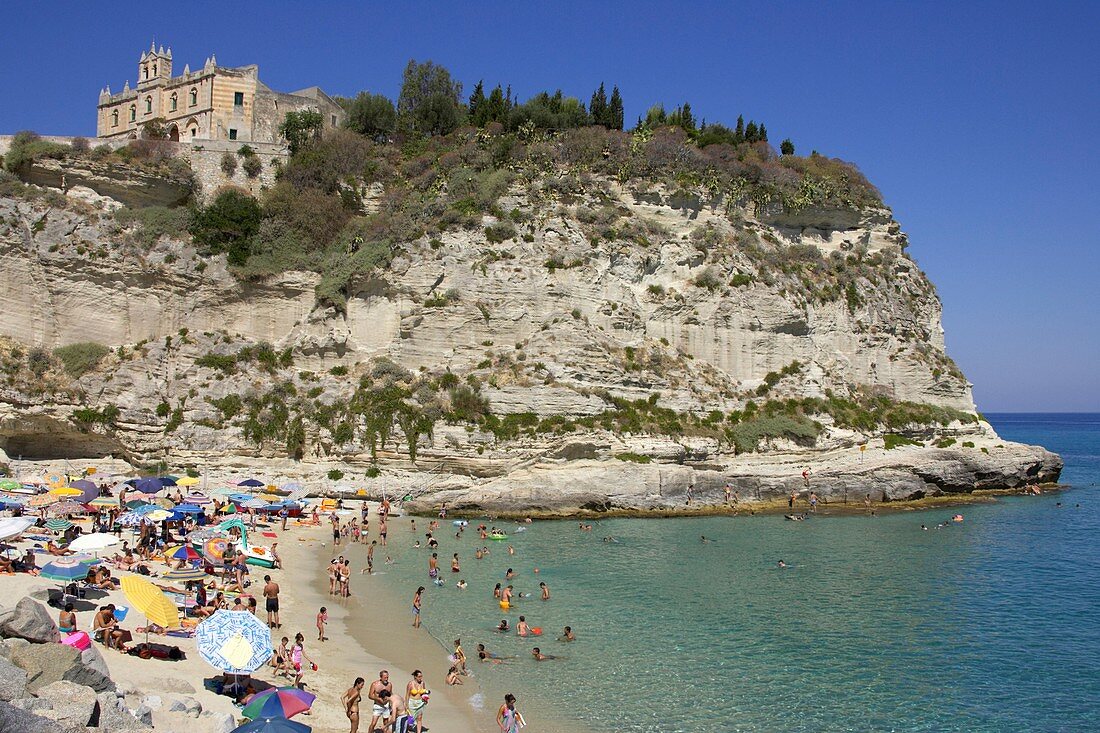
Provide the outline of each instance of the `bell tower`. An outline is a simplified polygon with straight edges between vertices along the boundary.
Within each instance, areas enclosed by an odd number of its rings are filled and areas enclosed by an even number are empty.
[[[172,77],[172,52],[170,47],[166,52],[163,46],[158,49],[154,42],[148,51],[142,53],[139,60],[138,79],[138,87],[161,81],[166,81]]]

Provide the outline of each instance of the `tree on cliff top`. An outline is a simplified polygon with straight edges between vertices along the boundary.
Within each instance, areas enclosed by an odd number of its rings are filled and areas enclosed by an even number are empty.
[[[379,142],[384,142],[396,129],[397,114],[393,102],[382,94],[373,94],[364,91],[359,93],[355,98],[341,101],[346,111],[345,127]]]
[[[402,86],[397,107],[398,125],[401,129],[426,135],[444,135],[454,130],[460,123],[462,110],[460,100],[462,86],[460,82],[453,81],[449,71],[444,67],[429,61],[422,63],[410,60],[404,71]]]

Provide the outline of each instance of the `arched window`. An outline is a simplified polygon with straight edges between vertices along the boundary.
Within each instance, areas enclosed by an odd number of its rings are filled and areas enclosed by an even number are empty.
[[[173,93],[170,98],[170,111],[176,111],[177,107],[177,94]]]
[[[145,110],[146,114],[152,113],[152,97],[148,95],[145,99]]]
[[[190,106],[197,106],[197,89],[193,88],[190,91]]]
[[[131,104],[130,109],[130,121],[133,122],[136,120],[136,106]]]
[[[149,71],[148,66],[144,66],[142,68],[143,76],[144,80],[149,78]]]
[[[112,126],[117,128],[119,121],[119,114],[118,110],[112,111]]]
[[[154,63],[152,69],[152,74],[155,78],[157,74],[157,64]]]

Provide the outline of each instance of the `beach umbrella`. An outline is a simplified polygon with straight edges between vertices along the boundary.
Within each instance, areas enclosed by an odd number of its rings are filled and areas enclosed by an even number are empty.
[[[157,522],[174,519],[174,516],[172,512],[164,509],[154,508],[155,509],[143,515],[151,522]]]
[[[132,509],[133,512],[140,514],[146,515],[162,509],[158,505],[149,503],[151,504],[142,504]]]
[[[249,719],[274,718],[280,717],[289,718],[310,709],[316,697],[315,695],[295,687],[275,687],[250,695],[240,713]]]
[[[169,570],[160,576],[160,580],[179,582],[204,581],[208,578],[208,574],[201,568],[195,567],[184,567],[186,568]]]
[[[258,480],[253,478],[250,478],[245,480],[238,483],[237,486],[249,487],[252,488],[264,486],[264,482]]]
[[[81,496],[80,501],[86,503],[100,495],[100,488],[94,483],[86,479],[78,479],[69,483],[69,487],[81,490]]]
[[[88,571],[88,564],[82,563],[79,556],[74,555],[55,559],[43,566],[39,572],[39,576],[52,580],[66,582],[86,578]]]
[[[217,537],[204,541],[202,547],[204,557],[212,563],[216,565],[221,564],[230,547],[230,543],[228,539]]]
[[[270,628],[261,620],[247,611],[234,611],[218,610],[211,616],[199,623],[195,630],[198,651],[203,660],[216,669],[233,674],[249,674],[263,666],[273,654]]]
[[[35,519],[27,517],[12,517],[8,518],[0,518],[0,540],[10,539],[19,535],[35,524]]]
[[[267,505],[266,501],[257,497],[241,503],[241,507],[248,509],[258,509],[262,508]]]
[[[33,496],[28,502],[28,506],[39,508],[40,507],[44,507],[57,502],[61,500],[61,498],[55,495],[48,493]]]
[[[236,506],[230,503],[229,503],[222,506],[219,510],[220,513],[227,514],[233,514],[237,512]]]
[[[71,521],[64,519],[57,518],[48,520],[45,525],[47,529],[53,532],[62,532],[74,526],[75,526]]]
[[[194,486],[200,483],[200,479],[196,477],[186,476],[176,480],[176,485],[186,487]]]
[[[0,490],[15,490],[20,489],[22,485],[20,482],[13,479],[0,479]]]
[[[197,505],[184,503],[174,507],[173,511],[180,514],[199,514],[203,513],[203,509]]]
[[[160,497],[152,499],[153,505],[162,509],[169,510],[173,509],[175,507],[175,503],[166,498]]]
[[[233,493],[228,496],[229,500],[238,503],[242,503],[250,500],[254,498],[252,494],[240,493]]]
[[[62,515],[83,514],[89,511],[85,506],[75,501],[68,500],[55,503],[48,507],[48,513],[56,515]]]
[[[212,495],[221,496],[229,496],[235,493],[237,493],[234,487],[218,487],[208,492]]]
[[[311,733],[312,727],[280,717],[260,718],[233,729],[230,733]]]
[[[58,497],[67,497],[80,496],[83,492],[79,489],[64,486],[50,489],[49,493]]]
[[[69,548],[73,550],[82,552],[86,551],[93,552],[103,550],[121,543],[120,539],[113,535],[105,533],[94,533],[79,536],[69,544]]]
[[[149,622],[165,629],[179,628],[180,624],[179,613],[177,607],[162,591],[147,580],[137,575],[128,575],[121,578],[122,591],[131,605],[143,613]],[[148,623],[146,629],[146,638],[148,638]]]
[[[150,524],[154,523],[153,520],[149,519],[148,515],[132,511],[122,514],[118,519],[119,523],[124,527],[133,527],[141,525],[143,523]]]
[[[165,475],[158,478],[164,486],[177,486],[179,479],[179,477],[172,475]]]
[[[119,507],[119,498],[112,496],[100,496],[88,502],[89,506],[100,508],[112,508]]]
[[[212,504],[213,500],[209,497],[205,495],[196,493],[184,497],[184,503],[199,506],[204,506]]]
[[[201,555],[189,545],[181,545],[175,547],[169,548],[165,550],[165,557],[177,560],[193,561],[201,559]]]
[[[22,507],[25,502],[17,497],[3,496],[0,499],[0,507],[5,509],[10,508]]]
[[[140,492],[154,494],[160,491],[163,487],[159,479],[153,478],[143,478],[136,481],[133,485]]]

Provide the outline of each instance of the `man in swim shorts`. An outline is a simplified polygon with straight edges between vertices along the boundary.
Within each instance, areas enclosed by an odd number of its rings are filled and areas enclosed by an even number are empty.
[[[268,616],[268,623],[271,628],[281,628],[279,616],[279,594],[280,590],[279,585],[272,580],[270,575],[264,575],[265,585],[262,592],[265,599],[265,605]]]
[[[386,669],[379,672],[379,679],[373,682],[368,691],[368,698],[373,702],[372,715],[368,730],[372,733],[376,730],[377,725],[390,716],[391,706],[387,698],[392,694],[392,684],[389,679],[389,674]],[[384,690],[387,694],[384,699],[381,694]]]

